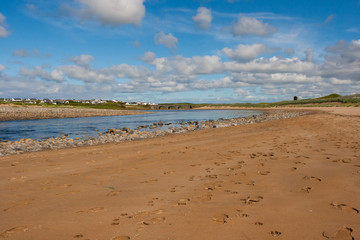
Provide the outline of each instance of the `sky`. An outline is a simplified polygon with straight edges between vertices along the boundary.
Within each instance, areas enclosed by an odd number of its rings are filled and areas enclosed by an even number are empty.
[[[214,103],[259,102],[272,102],[292,99],[297,95],[299,99],[320,97],[333,93],[344,95],[360,93],[360,0],[189,0],[0,0],[0,97],[83,99],[116,99],[121,101]]]

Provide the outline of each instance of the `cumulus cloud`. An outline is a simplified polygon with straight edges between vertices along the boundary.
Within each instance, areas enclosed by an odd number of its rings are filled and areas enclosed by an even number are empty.
[[[325,57],[325,63],[321,66],[322,76],[329,77],[333,77],[339,79],[349,80],[360,81],[360,40],[355,40],[348,42],[341,40],[334,45],[326,48],[326,49],[330,54]]]
[[[76,80],[81,80],[79,81],[94,83],[94,82],[98,83],[109,82],[115,82],[115,80],[114,76],[106,74],[101,73],[95,70],[80,66],[74,65],[69,65],[65,66],[61,66],[57,68],[62,72],[69,78]]]
[[[239,62],[246,62],[250,61],[263,54],[270,54],[277,50],[276,49],[265,46],[267,45],[262,44],[258,44],[246,45],[240,44],[235,48],[237,49],[223,48],[221,51],[229,58]]]
[[[142,56],[141,60],[147,63],[151,63],[155,60],[156,56],[155,53],[148,51]]]
[[[269,36],[274,33],[278,31],[277,30],[276,28],[255,18],[243,16],[240,16],[237,22],[233,25],[232,32],[234,36],[240,36],[253,35],[265,37]]]
[[[176,70],[179,74],[189,75],[210,74],[218,73],[222,72],[223,68],[220,57],[216,56],[195,56],[191,58],[184,58],[181,56],[177,56],[172,60],[172,64]]]
[[[91,62],[95,60],[95,58],[93,56],[85,54],[79,56],[75,56],[69,59],[70,61],[75,63],[76,65],[84,67],[89,67]]]
[[[145,15],[145,11],[144,0],[130,0],[132,1],[124,0],[76,0],[82,3],[83,7],[79,13],[82,17],[87,18],[94,18],[102,24],[109,25],[115,25],[132,24],[139,25]]]
[[[212,21],[212,17],[211,10],[205,7],[199,7],[197,10],[197,15],[192,17],[194,18],[193,19],[196,23],[198,28],[202,30],[207,30],[210,26]]]
[[[56,69],[49,72],[45,71],[39,66],[35,66],[34,68],[30,69],[23,67],[20,70],[20,74],[23,76],[25,76],[37,78],[48,81],[61,82],[65,81],[64,80],[62,71]]]
[[[280,58],[275,56],[270,58],[266,58],[262,57],[249,62],[244,63],[234,62],[224,62],[225,69],[232,72],[242,72],[263,73],[303,73],[312,74],[317,71],[317,66],[310,62],[301,61],[300,59],[296,58]]]
[[[338,60],[342,62],[343,63],[349,63],[353,62],[358,61],[360,60],[360,40],[354,40],[351,42],[347,42],[343,40],[337,42],[334,46],[330,46],[326,48],[326,50],[332,53],[340,54]]]
[[[175,37],[170,33],[167,35],[162,32],[159,33],[154,36],[154,40],[155,44],[159,45],[163,45],[167,48],[176,48],[176,44],[178,43],[178,39]]]
[[[10,34],[10,32],[6,29],[7,25],[6,22],[6,18],[1,12],[0,14],[0,38],[8,37]]]
[[[237,49],[229,49],[228,55],[234,58],[234,60],[223,61],[219,56],[213,55],[186,57],[181,56],[167,57],[158,57],[152,52],[145,52],[141,59],[145,62],[155,67],[149,67],[124,64],[116,65],[104,68],[94,68],[90,64],[92,57],[85,57],[82,61],[80,56],[73,59],[76,65],[58,66],[53,69],[38,66],[29,69],[24,67],[19,72],[22,77],[28,77],[26,81],[40,81],[47,85],[50,80],[53,85],[52,92],[62,92],[77,86],[85,86],[86,91],[92,91],[95,95],[100,92],[107,96],[119,93],[176,92],[193,91],[197,90],[202,91],[218,89],[234,89],[234,94],[245,100],[253,101],[262,100],[256,96],[260,92],[266,101],[275,100],[291,99],[295,95],[301,97],[317,97],[331,92],[346,93],[350,94],[360,91],[360,54],[360,40],[355,40],[350,42],[340,41],[326,49],[328,53],[324,63],[315,63],[307,59],[275,57],[259,57],[251,51],[247,55],[242,50],[237,57]],[[251,45],[240,45],[246,49],[259,49]],[[8,78],[3,72],[0,82]],[[84,84],[74,85],[73,80],[80,81]],[[242,59],[252,59],[245,61],[238,61],[236,57]],[[0,73],[6,67],[0,64]],[[85,88],[79,87],[82,92]],[[11,90],[16,91],[15,87]]]

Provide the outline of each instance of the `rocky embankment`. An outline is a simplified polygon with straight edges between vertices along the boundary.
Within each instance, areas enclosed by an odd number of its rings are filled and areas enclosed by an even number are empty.
[[[266,121],[275,120],[300,116],[307,114],[307,112],[273,111],[260,115],[243,118],[227,119],[220,119],[216,121],[211,120],[207,121],[198,121],[182,122],[179,127],[170,127],[166,130],[158,130],[158,128],[164,125],[170,125],[162,122],[155,123],[150,126],[140,126],[134,130],[128,128],[116,129],[111,129],[101,134],[100,132],[98,137],[91,137],[86,139],[70,138],[65,135],[59,138],[51,138],[42,140],[30,139],[21,139],[18,141],[8,141],[0,142],[0,156],[5,155],[18,154],[26,152],[31,152],[52,149],[58,149],[70,147],[74,147],[94,145],[110,143],[143,139],[150,138],[172,134],[181,133],[211,128],[218,128],[232,126],[252,124]],[[139,130],[147,128],[147,130]]]
[[[145,112],[126,110],[100,109],[95,109],[73,108],[62,108],[58,107],[54,108],[42,107],[26,107],[2,106],[0,104],[0,121],[22,120],[41,119],[67,118],[86,117],[105,116],[128,115],[141,114],[145,114]]]

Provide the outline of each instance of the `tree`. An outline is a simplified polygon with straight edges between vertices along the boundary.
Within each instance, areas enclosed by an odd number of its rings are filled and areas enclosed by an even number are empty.
[[[294,96],[293,100],[296,101],[298,100],[298,97],[296,96]]]

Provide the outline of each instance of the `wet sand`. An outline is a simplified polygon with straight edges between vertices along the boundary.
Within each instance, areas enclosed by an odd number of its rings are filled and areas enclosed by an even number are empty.
[[[143,111],[125,110],[101,109],[72,108],[66,108],[56,107],[58,108],[39,107],[35,106],[23,107],[8,105],[0,105],[0,121],[24,120],[41,119],[69,118],[85,117],[106,116],[129,115],[139,114],[143,114],[147,113]]]
[[[138,141],[31,153],[0,157],[0,238],[11,239],[231,239],[360,239],[360,119],[355,113],[359,108],[345,110],[342,115],[320,112],[294,118],[233,127],[210,129]]]

